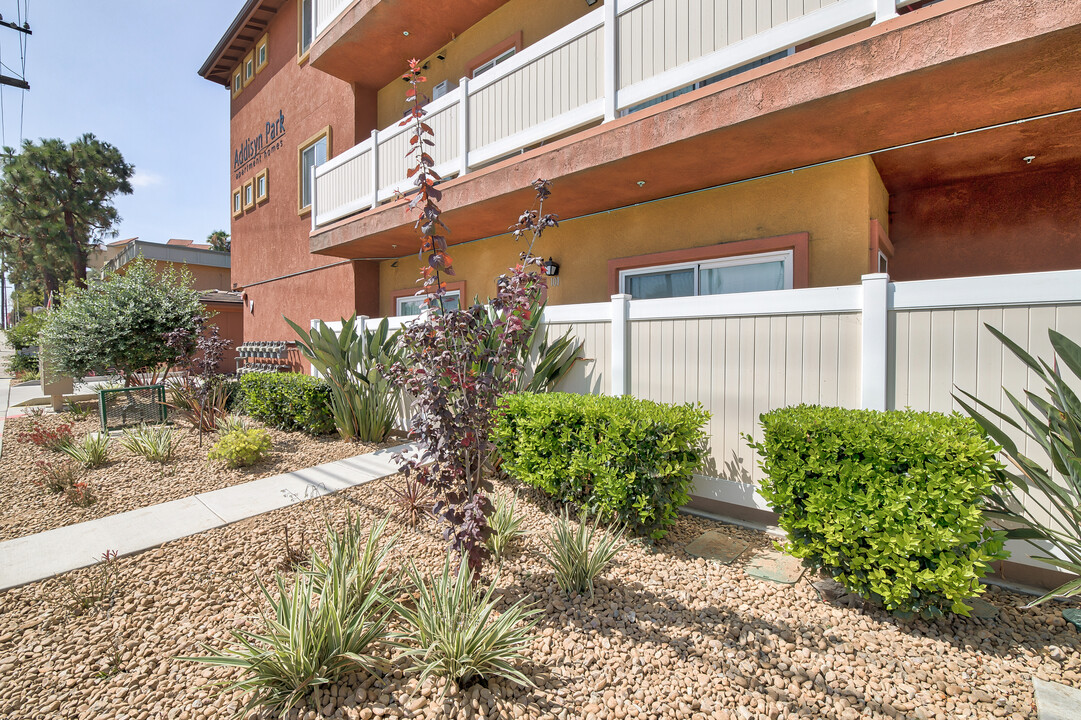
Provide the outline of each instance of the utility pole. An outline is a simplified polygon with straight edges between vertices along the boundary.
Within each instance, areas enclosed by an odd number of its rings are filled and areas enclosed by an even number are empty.
[[[5,85],[14,87],[25,90],[30,90],[30,85],[24,78],[6,75],[0,71],[0,85]],[[5,27],[27,35],[33,35],[28,23],[24,22],[21,26],[14,22],[5,21],[0,14],[0,27]]]

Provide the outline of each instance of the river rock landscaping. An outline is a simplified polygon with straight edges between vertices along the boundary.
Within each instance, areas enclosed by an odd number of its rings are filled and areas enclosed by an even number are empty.
[[[747,576],[742,568],[749,556],[772,545],[769,536],[681,514],[666,539],[654,546],[632,541],[597,580],[595,598],[562,595],[540,553],[556,512],[552,501],[532,490],[497,482],[498,493],[517,493],[525,535],[500,564],[486,565],[486,578],[496,577],[503,609],[523,596],[542,610],[521,670],[537,684],[532,689],[497,680],[441,696],[442,680],[419,685],[400,660],[384,677],[360,673],[318,692],[313,706],[289,711],[289,718],[453,717],[546,718],[842,718],[1035,718],[1031,677],[1081,685],[1081,635],[1063,620],[1057,603],[1021,610],[1028,598],[993,588],[983,597],[999,611],[994,619],[901,620],[885,611],[834,604],[819,597],[809,572],[795,585],[779,585]],[[256,577],[266,582],[307,544],[320,542],[325,522],[339,527],[349,512],[371,523],[392,511],[391,488],[402,488],[402,478],[392,477],[194,536],[117,562],[112,597],[81,613],[73,608],[72,597],[88,591],[100,568],[87,568],[0,594],[0,717],[194,720],[230,717],[245,701],[239,693],[219,695],[212,682],[238,678],[236,669],[213,668],[176,658],[224,649],[234,629],[258,630],[259,594]],[[442,527],[430,519],[412,530],[393,519],[388,529],[402,534],[393,551],[392,564],[412,560],[426,569],[443,564]],[[752,545],[737,561],[725,566],[688,555],[684,547],[710,529]]]
[[[173,500],[372,451],[385,445],[342,441],[337,435],[313,436],[299,432],[284,432],[251,420],[252,427],[265,427],[272,437],[273,447],[264,459],[249,468],[228,468],[222,463],[208,460],[207,454],[218,438],[213,434],[204,434],[201,443],[198,433],[179,425],[175,429],[177,444],[174,459],[164,464],[149,461],[122,448],[115,436],[109,443],[109,463],[86,471],[84,476],[97,500],[86,508],[74,505],[61,494],[50,493],[37,484],[41,476],[36,466],[39,461],[61,461],[67,456],[18,440],[19,433],[29,431],[35,422],[50,429],[67,422],[73,423],[73,434],[76,439],[101,429],[97,418],[78,419],[68,412],[34,417],[13,418],[7,421],[0,470],[0,540],[10,539]]]

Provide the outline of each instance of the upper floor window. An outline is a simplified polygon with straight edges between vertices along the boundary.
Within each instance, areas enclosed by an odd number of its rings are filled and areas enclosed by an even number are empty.
[[[268,34],[264,34],[257,44],[255,51],[255,71],[258,73],[267,66],[269,58],[268,53]]]
[[[478,66],[473,70],[472,77],[477,77],[482,73],[493,68],[497,65],[511,58],[516,52],[516,48],[512,47],[484,63]]]
[[[298,4],[300,16],[298,21],[299,53],[298,59],[301,60],[307,55],[314,37],[313,16],[313,0],[302,0]]]
[[[330,154],[330,129],[328,126],[299,147],[299,210],[303,212],[310,208],[312,201],[312,170],[326,161]]]
[[[233,72],[232,93],[232,97],[235,98],[239,95],[244,86],[243,77],[243,67],[239,67]]]
[[[784,251],[729,257],[705,261],[640,268],[620,272],[621,291],[637,299],[648,299],[788,289],[793,288],[793,251]]]
[[[254,79],[255,73],[255,59],[254,50],[248,53],[243,62],[243,74],[244,78],[243,83],[245,87]]]

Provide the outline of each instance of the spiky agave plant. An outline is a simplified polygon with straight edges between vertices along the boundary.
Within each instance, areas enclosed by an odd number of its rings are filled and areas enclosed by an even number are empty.
[[[476,584],[469,564],[452,552],[446,556],[441,571],[431,575],[422,575],[413,564],[408,572],[417,593],[414,606],[397,605],[397,609],[409,629],[399,637],[405,643],[404,656],[412,662],[409,672],[420,672],[419,685],[432,676],[444,677],[464,687],[482,680],[501,678],[531,688],[534,684],[516,665],[526,659],[521,651],[528,645],[540,610],[528,606],[524,597],[500,612],[495,612],[500,601],[495,597],[496,579],[483,590]],[[450,683],[443,687],[444,695]]]
[[[86,468],[95,468],[105,464],[108,460],[108,446],[110,438],[108,433],[89,433],[77,442],[61,447],[61,451]]]
[[[144,424],[131,429],[125,430],[118,442],[125,449],[134,454],[139,455],[152,462],[165,463],[172,461],[178,442],[173,429],[167,425],[149,426]]]

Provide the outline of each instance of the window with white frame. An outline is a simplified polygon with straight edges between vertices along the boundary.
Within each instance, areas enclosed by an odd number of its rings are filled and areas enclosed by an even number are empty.
[[[396,298],[396,316],[413,316],[420,315],[425,308],[424,302],[425,300],[424,296],[419,296],[411,295]],[[448,310],[455,310],[459,309],[460,301],[460,291],[456,290],[447,292],[444,296],[444,307]]]
[[[511,58],[516,52],[516,48],[510,48],[492,59],[475,68],[472,74],[474,78],[478,76],[482,73],[493,68],[497,65]]]
[[[621,292],[629,294],[635,299],[649,299],[789,289],[793,286],[793,251],[782,251],[625,270],[620,272]]]

